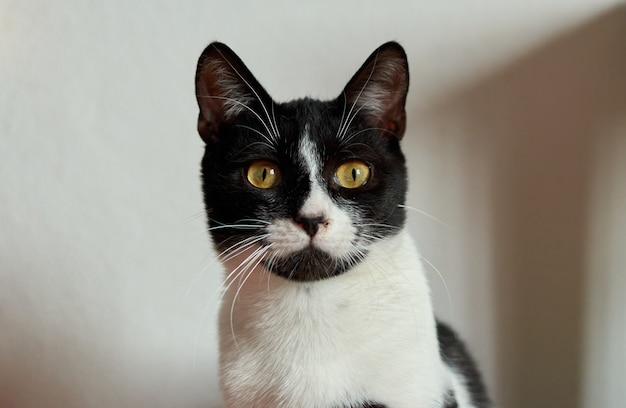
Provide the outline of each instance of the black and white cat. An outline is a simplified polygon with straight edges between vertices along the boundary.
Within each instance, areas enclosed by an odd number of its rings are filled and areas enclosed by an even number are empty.
[[[219,322],[221,390],[228,408],[348,408],[367,407],[412,408],[490,407],[479,375],[466,351],[451,330],[435,320],[424,272],[413,242],[406,230],[404,204],[407,187],[407,172],[400,142],[406,127],[405,103],[409,81],[406,54],[400,45],[391,41],[377,49],[354,75],[338,98],[327,102],[307,98],[285,103],[275,103],[238,57],[225,44],[211,43],[200,56],[195,81],[199,107],[198,132],[206,144],[202,168],[204,196],[212,238],[226,272]]]

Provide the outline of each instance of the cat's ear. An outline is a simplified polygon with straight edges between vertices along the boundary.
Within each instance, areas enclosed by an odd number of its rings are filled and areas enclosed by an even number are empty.
[[[196,96],[200,111],[198,121],[198,132],[205,142],[217,142],[219,135],[220,125],[230,122],[243,112],[249,110],[254,110],[257,104],[267,105],[272,100],[241,60],[229,47],[222,43],[214,42],[205,48],[198,61],[195,79]]]
[[[408,61],[404,49],[397,42],[387,42],[374,51],[348,83],[339,99],[344,98],[347,108],[362,115],[369,125],[383,130],[384,133],[401,139],[404,134],[406,126],[406,117],[405,106],[409,83]]]

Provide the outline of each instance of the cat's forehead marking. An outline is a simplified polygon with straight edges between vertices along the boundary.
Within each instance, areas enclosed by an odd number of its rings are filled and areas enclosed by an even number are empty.
[[[310,127],[308,123],[304,126],[304,130],[299,145],[301,157],[309,174],[310,193],[299,212],[303,215],[318,216],[320,215],[327,216],[331,206],[330,199],[325,193],[320,183],[319,176],[321,166],[319,152],[310,136]]]
[[[299,145],[299,150],[302,158],[310,175],[312,180],[314,180],[317,173],[318,173],[320,165],[319,164],[319,158],[316,146],[311,139],[310,134],[310,127],[308,123],[304,127],[304,128]]]

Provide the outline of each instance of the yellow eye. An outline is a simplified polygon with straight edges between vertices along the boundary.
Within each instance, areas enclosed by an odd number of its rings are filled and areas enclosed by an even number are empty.
[[[280,171],[277,165],[268,161],[261,160],[253,163],[250,166],[247,171],[247,180],[254,186],[263,189],[267,189],[277,185],[280,180]]]
[[[335,172],[335,181],[342,187],[352,189],[360,187],[366,184],[370,177],[370,169],[365,163],[357,160],[351,160],[340,165]]]

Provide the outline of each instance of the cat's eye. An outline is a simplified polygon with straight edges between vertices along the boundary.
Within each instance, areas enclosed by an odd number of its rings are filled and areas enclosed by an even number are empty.
[[[349,189],[359,188],[367,183],[370,178],[370,170],[367,164],[358,160],[350,160],[340,165],[335,172],[335,182],[342,187]]]
[[[253,186],[262,189],[267,189],[273,187],[279,183],[281,178],[280,175],[280,171],[277,165],[269,161],[261,160],[251,164],[247,171],[247,179]]]

